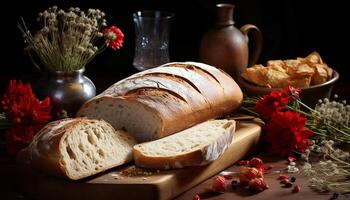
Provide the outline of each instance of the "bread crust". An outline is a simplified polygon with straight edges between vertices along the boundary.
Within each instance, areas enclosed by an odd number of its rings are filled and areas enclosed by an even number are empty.
[[[103,120],[92,120],[85,118],[76,118],[72,119],[65,119],[52,122],[48,124],[41,130],[36,134],[32,142],[24,151],[26,151],[29,158],[29,163],[33,165],[36,168],[49,174],[60,177],[75,180],[90,176],[114,167],[124,163],[116,163],[113,165],[108,166],[104,166],[100,168],[96,171],[89,173],[83,173],[77,176],[70,176],[62,162],[64,157],[61,155],[61,151],[65,137],[67,137],[71,129],[78,125],[83,125],[89,123],[103,123],[103,125],[114,131],[114,128]],[[129,136],[126,136],[126,133],[117,133],[125,136],[122,137],[127,137],[131,140],[133,140],[136,145],[136,141]],[[126,162],[132,160],[132,156],[130,156],[124,161]]]
[[[149,137],[155,139],[161,138],[185,129],[207,120],[223,116],[232,112],[240,106],[243,98],[243,94],[240,88],[234,80],[228,75],[222,71],[214,67],[202,63],[188,62],[177,62],[163,65],[159,67],[144,71],[133,75],[116,83],[100,94],[82,106],[76,116],[99,117],[96,113],[84,113],[87,109],[105,98],[115,98],[116,101],[122,100],[127,101],[141,105],[149,110],[155,115],[159,117],[161,130],[155,135]],[[148,79],[158,82],[160,84],[152,85],[148,85],[143,82]],[[122,85],[128,82],[140,82],[132,86],[128,86]],[[191,78],[194,74],[196,74],[196,78]],[[112,123],[110,119],[104,119]],[[196,80],[200,77],[201,81]],[[189,74],[182,75],[187,72]]]
[[[205,165],[217,159],[221,155],[222,155],[232,142],[236,124],[234,123],[225,131],[227,132],[212,143],[192,151],[174,156],[152,156],[144,154],[138,145],[134,146],[133,151],[134,156],[135,164],[140,167],[152,169],[161,169],[166,170],[171,169],[175,169],[193,166],[200,166]],[[157,141],[154,141],[155,145]]]

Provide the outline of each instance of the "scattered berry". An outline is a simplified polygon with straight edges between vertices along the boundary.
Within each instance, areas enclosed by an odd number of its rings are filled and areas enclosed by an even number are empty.
[[[293,183],[289,182],[288,182],[285,184],[284,185],[285,188],[289,188],[293,186]]]
[[[200,197],[197,193],[193,198],[193,200],[200,200]]]
[[[260,158],[254,157],[249,161],[249,165],[256,168],[261,169],[265,168],[264,167],[264,164],[262,160]]]
[[[262,191],[269,188],[269,187],[265,181],[261,178],[255,178],[249,181],[249,189],[250,189],[261,192]]]
[[[295,177],[291,177],[291,180],[289,181],[294,182],[296,181],[296,178]]]
[[[294,193],[298,193],[300,190],[300,186],[296,185],[296,187],[295,185],[292,191]]]
[[[291,183],[290,182],[288,178],[284,179],[282,179],[280,183],[283,184]]]
[[[262,170],[256,169],[258,168],[250,167],[241,167],[240,170],[239,178],[240,182],[241,185],[244,186],[248,185],[250,180],[254,179],[255,178],[263,178],[263,174]]]
[[[278,180],[282,180],[290,178],[286,175],[280,175],[278,178]]]
[[[226,189],[227,184],[226,183],[226,179],[222,176],[217,176],[213,178],[212,185],[212,190],[213,192],[224,193]]]

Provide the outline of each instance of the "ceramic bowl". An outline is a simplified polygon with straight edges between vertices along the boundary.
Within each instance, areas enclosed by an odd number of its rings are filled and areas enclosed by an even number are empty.
[[[303,102],[309,106],[313,108],[317,103],[319,99],[330,98],[331,93],[334,85],[335,83],[339,78],[339,73],[334,70],[333,69],[332,77],[326,82],[321,84],[315,85],[305,88],[301,88],[301,92],[300,97]],[[268,94],[272,91],[277,89],[279,88],[270,88],[258,86],[245,80],[242,78],[237,81],[241,88],[244,93],[249,96],[262,96],[266,94]]]

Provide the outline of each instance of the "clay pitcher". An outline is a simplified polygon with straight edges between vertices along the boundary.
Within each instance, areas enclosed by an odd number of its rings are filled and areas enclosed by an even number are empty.
[[[230,4],[217,4],[217,17],[215,26],[205,33],[202,39],[199,54],[201,62],[203,62],[220,68],[229,74],[235,79],[238,80],[242,72],[249,66],[255,64],[260,55],[262,46],[262,36],[260,31],[255,25],[247,24],[238,29],[234,25],[233,17],[234,5]],[[249,56],[248,41],[248,34],[252,36],[254,47],[251,57]]]

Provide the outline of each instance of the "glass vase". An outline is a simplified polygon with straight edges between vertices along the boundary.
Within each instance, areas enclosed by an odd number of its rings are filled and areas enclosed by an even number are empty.
[[[81,68],[83,69],[68,72],[60,71],[50,71],[41,79],[34,83],[33,87],[36,94],[41,100],[45,97],[50,97],[53,107],[52,109],[54,117],[59,118],[66,113],[70,117],[74,117],[76,113],[82,104],[96,95],[96,87],[90,79],[84,75],[85,68]]]

